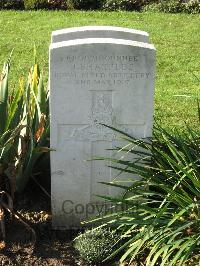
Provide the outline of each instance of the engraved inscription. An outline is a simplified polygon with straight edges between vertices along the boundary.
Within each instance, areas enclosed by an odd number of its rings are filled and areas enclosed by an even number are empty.
[[[56,60],[63,62],[87,61],[92,62],[107,61],[112,61],[129,62],[138,62],[138,56],[130,55],[77,55],[68,55],[65,57],[61,57]]]
[[[118,55],[99,55],[95,56],[85,55],[80,56],[72,55],[67,55],[64,57],[58,57],[56,61],[67,64],[67,69],[60,72],[55,72],[54,75],[55,79],[59,80],[60,79],[66,80],[66,82],[72,84],[82,86],[90,86],[88,87],[97,86],[116,86],[133,84],[133,80],[147,80],[152,78],[152,73],[148,72],[138,72],[137,67],[141,60],[140,56]]]
[[[141,128],[141,133],[145,126],[143,118],[140,123],[138,120],[134,123],[130,124],[118,124],[115,120],[115,116],[113,112],[113,105],[112,101],[113,97],[113,91],[118,89],[127,88],[133,88],[135,98],[143,96],[143,92],[144,84],[153,77],[151,72],[143,72],[139,66],[144,63],[144,55],[104,55],[76,55],[72,54],[56,58],[57,63],[63,65],[60,71],[57,70],[54,74],[55,79],[61,80],[66,89],[73,86],[77,90],[87,89],[91,94],[91,108],[89,117],[87,117],[90,122],[89,124],[70,125],[64,124],[61,132],[66,129],[66,133],[61,133],[65,140],[89,141],[104,140],[111,141],[116,139],[116,133],[102,125],[101,124],[111,125],[131,135],[137,135],[137,129]],[[136,113],[140,112],[137,108]],[[134,85],[140,83],[140,85]]]

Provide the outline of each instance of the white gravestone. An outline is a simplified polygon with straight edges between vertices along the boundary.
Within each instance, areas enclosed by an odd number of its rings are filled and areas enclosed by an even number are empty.
[[[95,213],[99,213],[100,200],[95,195],[112,195],[112,189],[97,182],[101,181],[113,181],[113,172],[107,167],[103,161],[87,161],[94,156],[111,156],[111,152],[105,150],[115,146],[117,142],[115,133],[101,125],[100,122],[123,130],[136,137],[150,137],[152,133],[155,66],[155,47],[150,44],[131,41],[114,39],[93,38],[88,39],[76,40],[51,44],[50,49],[50,101],[51,123],[51,148],[55,151],[51,152],[52,207],[53,221],[53,228],[62,229],[80,227],[80,222]]]
[[[146,32],[138,30],[126,28],[109,26],[84,26],[82,27],[77,27],[58,30],[52,32],[52,43],[57,42],[67,41],[76,39],[91,38],[108,38],[123,39],[135,41],[148,43],[149,41],[149,34]]]

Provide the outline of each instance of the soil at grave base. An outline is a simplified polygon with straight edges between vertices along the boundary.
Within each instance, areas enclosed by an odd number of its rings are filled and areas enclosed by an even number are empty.
[[[31,245],[31,233],[19,222],[15,220],[9,221],[6,222],[6,248],[0,251],[0,266],[22,265],[29,266],[88,266],[86,262],[81,261],[74,249],[72,243],[73,238],[77,235],[78,231],[64,231],[60,232],[51,229],[50,199],[44,194],[37,191],[36,194],[34,190],[30,189],[24,195],[17,198],[15,208],[28,223],[36,232],[36,241],[35,245]],[[103,266],[120,265],[117,263],[107,263]],[[133,266],[137,266],[139,264],[133,264]]]
[[[51,229],[50,201],[46,195],[39,193],[39,196],[37,192],[37,198],[31,195],[31,191],[28,192],[23,196],[18,197],[16,207],[16,209],[21,215],[36,232],[36,242],[34,246],[31,241],[32,236],[29,230],[26,228],[19,222],[15,220],[11,221],[7,221],[6,232],[6,245],[5,249],[0,251],[0,265],[10,266],[11,265],[24,265],[28,266],[47,265],[51,266],[56,265],[56,266],[67,265],[73,266],[76,265],[83,265],[74,250],[71,242],[74,236],[75,236],[73,232],[58,232]]]

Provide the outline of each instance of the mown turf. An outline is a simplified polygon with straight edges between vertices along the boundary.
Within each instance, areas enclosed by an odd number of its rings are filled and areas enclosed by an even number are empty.
[[[151,42],[154,43],[157,50],[157,70],[155,100],[155,120],[162,124],[166,128],[172,129],[176,126],[182,128],[186,122],[195,128],[197,127],[196,97],[198,97],[199,83],[197,76],[200,80],[200,55],[199,51],[200,45],[200,15],[150,13],[120,12],[84,12],[44,11],[30,12],[0,11],[0,61],[1,65],[8,56],[10,52],[14,47],[12,70],[11,87],[17,86],[18,78],[22,75],[26,74],[33,61],[33,47],[35,42],[37,49],[39,63],[44,71],[45,80],[47,81],[48,73],[48,48],[50,41],[51,31],[62,28],[85,25],[112,25],[133,28],[143,30],[150,33]]]

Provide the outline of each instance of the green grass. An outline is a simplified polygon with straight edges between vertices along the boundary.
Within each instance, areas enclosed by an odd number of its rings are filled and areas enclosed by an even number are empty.
[[[200,55],[199,51],[200,35],[200,15],[175,14],[122,12],[82,12],[44,11],[30,12],[0,11],[0,61],[1,65],[8,56],[10,52],[14,47],[12,74],[11,84],[17,86],[19,76],[25,74],[33,61],[33,47],[35,42],[38,54],[38,59],[44,71],[45,80],[47,81],[48,73],[48,48],[50,41],[50,36],[52,31],[61,28],[86,25],[111,25],[134,28],[146,31],[150,33],[151,42],[154,43],[157,50],[157,71],[155,101],[155,119],[161,123],[165,128],[172,129],[176,126],[183,128],[185,122],[189,123],[193,128],[197,128],[196,109],[196,103],[194,98],[198,96],[199,83],[194,74],[200,79]],[[187,95],[187,97],[177,96],[178,95]]]

